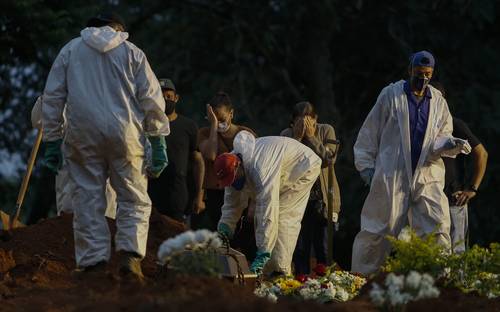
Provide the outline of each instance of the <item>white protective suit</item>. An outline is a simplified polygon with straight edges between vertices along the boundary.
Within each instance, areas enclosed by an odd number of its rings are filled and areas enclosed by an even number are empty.
[[[399,81],[388,86],[382,90],[375,105],[368,115],[360,131],[354,147],[355,165],[359,172],[370,167],[375,169],[369,192],[364,204],[361,215],[361,230],[354,240],[352,259],[352,271],[368,274],[378,271],[390,249],[390,243],[384,238],[388,235],[397,236],[405,224],[409,223],[419,236],[436,231],[438,242],[449,248],[450,242],[450,217],[448,201],[443,191],[445,171],[441,156],[453,157],[461,151],[453,151],[451,155],[442,149],[442,145],[452,137],[452,119],[446,101],[438,90],[429,85],[431,95],[427,128],[420,157],[414,173],[412,172],[410,143],[409,114],[407,96],[403,88],[405,81]]]
[[[70,178],[74,186],[72,201],[76,261],[78,267],[85,267],[110,258],[110,233],[104,216],[106,207],[106,181],[108,177],[117,197],[116,231],[115,241],[117,250],[134,252],[141,256],[145,255],[151,205],[147,192],[147,179],[144,164],[144,153],[145,135],[164,136],[169,134],[169,123],[164,111],[164,101],[159,83],[150,67],[145,55],[139,48],[127,41],[128,33],[118,32],[107,26],[99,28],[86,28],[81,31],[81,37],[75,38],[63,47],[52,66],[45,88],[42,107],[43,117],[44,141],[52,141],[63,138],[63,111],[66,118],[63,149]]]
[[[241,131],[234,139],[234,152],[242,155],[246,179],[244,187],[240,192],[231,187],[226,187],[221,219],[218,223],[226,223],[233,231],[244,209],[248,206],[248,199],[252,198],[255,202],[255,226],[256,244],[259,251],[271,253],[271,258],[264,269],[267,272],[277,271],[291,274],[291,266],[292,258],[301,226],[301,221],[305,210],[312,186],[319,176],[321,167],[321,159],[308,147],[293,139],[284,137],[263,137],[255,139],[253,135],[246,131]]]
[[[64,213],[74,213],[71,204],[73,189],[73,185],[70,180],[65,159],[55,178],[56,205],[57,215]],[[106,185],[106,199],[107,205],[105,213],[105,216],[112,219],[115,219],[116,213],[116,194],[110,184],[108,178]],[[38,97],[31,112],[31,117],[32,127],[36,129],[42,129],[42,97]],[[63,120],[64,119],[64,112],[63,115]]]

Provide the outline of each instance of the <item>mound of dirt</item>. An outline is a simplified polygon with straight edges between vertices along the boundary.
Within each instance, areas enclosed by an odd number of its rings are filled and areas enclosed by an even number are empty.
[[[4,242],[0,241],[0,311],[6,311],[171,311],[259,311],[263,312],[298,311],[378,311],[370,302],[368,293],[370,286],[366,286],[359,297],[350,302],[322,305],[311,302],[284,300],[274,304],[253,295],[251,287],[242,287],[225,280],[174,276],[170,274],[159,274],[156,262],[156,253],[159,246],[163,241],[184,231],[184,225],[153,211],[150,221],[150,228],[147,247],[147,255],[143,262],[143,269],[147,279],[145,287],[120,281],[116,271],[116,257],[113,256],[109,265],[110,273],[77,278],[71,273],[75,266],[74,259],[72,224],[72,215],[67,215],[45,220],[35,225],[15,230],[11,239]],[[500,299],[490,300],[472,295],[464,295],[457,291],[445,290],[438,299],[425,300],[409,304],[406,311],[500,311]],[[114,221],[108,220],[111,232],[115,232]]]
[[[318,311],[329,311],[332,307],[311,303],[286,301],[276,305],[254,296],[251,288],[238,286],[228,281],[208,278],[178,277],[172,275],[158,274],[156,262],[156,252],[160,244],[166,239],[185,231],[184,225],[153,211],[150,222],[150,228],[147,247],[147,255],[143,262],[143,269],[147,279],[145,287],[120,281],[116,271],[116,257],[113,256],[109,265],[110,273],[106,274],[77,277],[71,273],[75,266],[74,259],[72,224],[72,215],[66,215],[51,219],[44,220],[35,225],[15,230],[10,240],[0,243],[0,311],[155,311],[159,310],[180,311],[200,310],[205,311],[232,311],[236,310],[249,311],[259,310],[266,311],[305,311],[312,308]],[[109,219],[110,232],[115,233],[115,223]]]
[[[440,289],[440,294],[438,298],[420,300],[408,303],[405,310],[407,312],[419,312],[423,311],[430,312],[440,312],[444,311],[457,312],[479,311],[483,312],[496,312],[500,311],[500,298],[490,299],[474,294],[466,294],[455,288],[447,288],[443,286]],[[370,298],[369,293],[374,282],[383,286],[386,275],[384,274],[378,274],[375,278],[364,285],[360,292],[359,296],[352,301],[340,304],[338,305],[351,308],[351,304],[354,302],[361,306],[370,302]],[[347,311],[369,311],[374,308],[372,304],[366,305],[364,309],[350,310],[344,310]]]

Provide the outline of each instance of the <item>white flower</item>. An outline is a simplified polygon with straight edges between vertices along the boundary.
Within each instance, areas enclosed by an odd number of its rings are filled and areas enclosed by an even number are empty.
[[[181,233],[181,235],[179,235],[166,241],[167,244],[169,245],[173,252],[183,250],[185,249],[184,235],[183,237]]]
[[[421,274],[415,271],[411,271],[407,276],[405,280],[405,282],[406,286],[412,289],[418,289],[422,278]]]
[[[196,242],[201,243],[202,243],[209,240],[211,236],[212,232],[208,230],[204,229],[200,229],[202,230],[196,230],[198,231],[194,232]]]
[[[408,226],[406,226],[406,227],[402,229],[398,236],[398,240],[406,242],[409,242],[411,239],[411,231],[412,231],[410,227]]]
[[[399,276],[392,273],[389,273],[386,278],[385,280],[385,284],[387,287],[391,287],[392,286],[398,289],[402,289],[404,286],[404,276]]]
[[[260,287],[259,287],[254,290],[254,294],[259,297],[264,297],[265,295],[265,288],[266,287],[262,286]]]
[[[347,291],[346,290],[342,288],[338,288],[336,294],[336,298],[341,301],[344,302],[348,300],[349,299],[349,295]]]
[[[223,243],[222,243],[221,239],[217,236],[216,237],[212,237],[209,242],[210,242],[209,247],[212,248],[216,249],[221,247]]]
[[[178,252],[184,250],[183,238],[179,235],[178,236],[165,240],[160,246],[157,255],[159,259],[159,261],[163,264],[166,262],[167,258]]]
[[[426,273],[425,272],[422,276],[419,289],[417,294],[416,299],[435,298],[439,297],[440,292],[439,289],[434,286],[434,278],[430,275]]]
[[[335,272],[333,273],[329,276],[329,280],[337,284],[337,283],[341,283],[342,281],[342,277],[338,274]]]
[[[430,286],[434,285],[434,278],[430,275],[427,273],[423,273],[421,277],[421,285]]]
[[[395,287],[393,286],[395,285],[391,285],[387,290],[387,294],[389,301],[392,306],[404,305],[412,299],[411,295],[406,293],[402,293],[399,288]]]
[[[278,299],[278,298],[275,293],[273,293],[272,287],[270,287],[266,285],[261,285],[261,286],[257,288],[254,290],[254,294],[259,297],[268,299],[269,300],[272,302],[276,302]]]
[[[306,287],[319,288],[321,287],[321,283],[316,279],[310,279],[306,281],[305,284]]]
[[[328,286],[328,287],[324,289],[323,288],[323,293],[328,299],[333,300],[335,297],[337,292],[335,288],[330,282]]]
[[[184,248],[189,245],[193,245],[197,243],[195,236],[195,233],[192,231],[187,231],[180,235],[182,244]]]
[[[449,276],[451,272],[451,268],[450,267],[446,267],[446,269],[445,267],[442,274],[445,276]]]
[[[274,303],[276,303],[278,299],[278,297],[273,293],[268,293],[266,297],[269,300]]]
[[[435,298],[439,297],[440,291],[436,287],[430,286],[432,287],[421,288],[418,293],[416,297],[417,300],[422,299],[431,298]]]
[[[372,286],[372,288],[369,294],[372,301],[376,306],[383,306],[385,302],[385,292],[377,283],[373,283]]]
[[[316,299],[318,295],[318,291],[316,289],[307,287],[303,287],[305,288],[301,288],[299,291],[300,296],[305,300],[311,300]]]
[[[160,263],[164,265],[168,256],[170,255],[171,251],[170,247],[165,243],[167,242],[163,242],[160,246],[158,250],[157,256],[160,262]]]

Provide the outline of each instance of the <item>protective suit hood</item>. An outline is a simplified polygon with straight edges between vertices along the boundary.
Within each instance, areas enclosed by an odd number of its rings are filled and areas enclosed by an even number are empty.
[[[93,27],[87,27],[81,31],[81,36],[84,42],[89,46],[102,53],[105,53],[115,48],[125,41],[128,37],[128,33],[126,32],[115,31],[112,27],[108,26],[104,26],[99,28]]]
[[[235,137],[233,143],[234,149],[233,147],[233,152],[237,154],[241,154],[243,162],[243,164],[249,164],[252,159],[254,155],[255,146],[256,142],[254,135],[248,131],[244,130],[238,133]]]

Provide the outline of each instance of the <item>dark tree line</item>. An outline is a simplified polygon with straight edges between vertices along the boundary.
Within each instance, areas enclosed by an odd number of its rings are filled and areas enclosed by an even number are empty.
[[[125,17],[131,40],[145,51],[157,76],[173,78],[182,97],[180,111],[204,125],[204,104],[218,89],[230,93],[236,105],[237,122],[253,127],[261,135],[277,134],[289,124],[290,107],[298,101],[307,99],[317,106],[321,121],[333,124],[342,142],[342,150],[336,167],[342,191],[341,229],[336,238],[337,256],[341,264],[347,264],[353,237],[359,228],[359,214],[367,189],[363,186],[353,165],[352,147],[360,126],[382,87],[389,83],[406,77],[408,58],[412,51],[427,49],[437,58],[436,77],[447,88],[447,97],[453,114],[465,120],[481,140],[491,155],[487,173],[479,196],[473,200],[471,215],[471,241],[483,244],[500,240],[500,212],[496,200],[499,172],[497,138],[500,131],[500,81],[499,6],[495,0],[377,1],[320,0],[316,1],[282,0],[267,1],[197,0],[175,1],[94,1],[9,0],[0,2],[0,150],[20,153],[26,160],[33,137],[28,115],[34,100],[41,91],[52,62],[60,48],[71,38],[78,36],[88,17],[102,9],[115,10]],[[53,204],[54,198],[46,194],[50,179],[39,165],[25,207],[27,212],[34,209],[44,209]],[[0,200],[4,211],[12,205],[19,181],[8,180],[4,177],[0,183]]]

